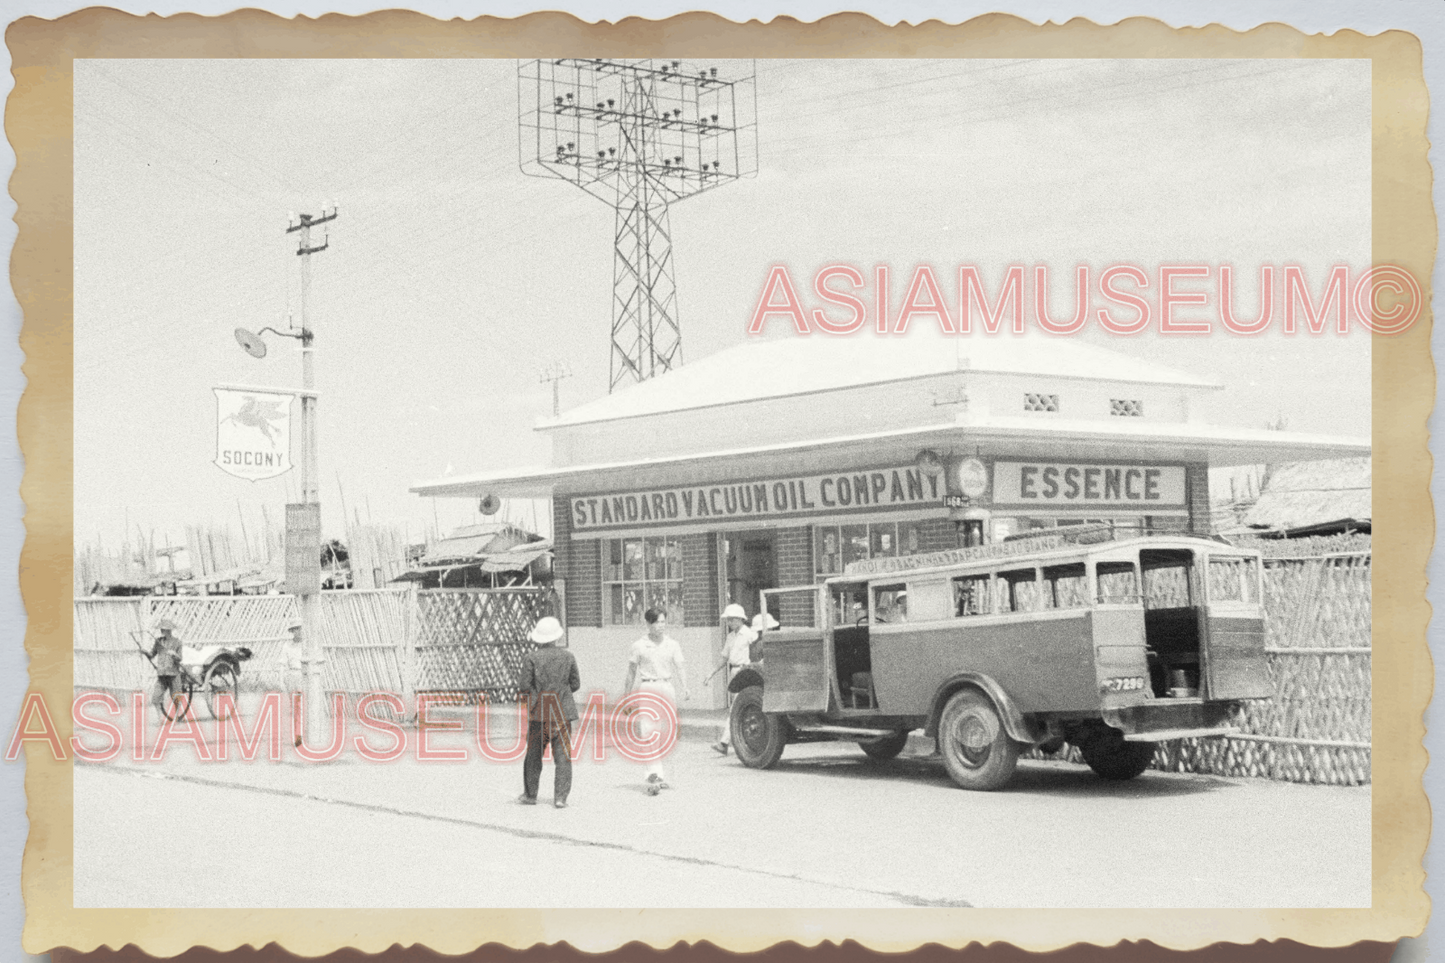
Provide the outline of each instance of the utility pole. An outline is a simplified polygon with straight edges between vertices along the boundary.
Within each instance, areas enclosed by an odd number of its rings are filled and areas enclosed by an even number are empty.
[[[681,341],[668,212],[670,204],[757,173],[755,78],[750,72],[738,77],[720,76],[718,67],[678,61],[567,58],[519,62],[519,110],[521,165],[525,174],[568,181],[614,208],[614,283],[609,392],[626,383],[642,381],[682,364]]]
[[[320,519],[317,397],[315,391],[314,350],[315,327],[306,313],[310,282],[310,256],[329,248],[329,237],[319,246],[311,245],[311,228],[336,219],[337,211],[333,204],[330,212],[317,217],[302,213],[289,223],[285,233],[301,232],[297,254],[302,258],[300,307],[303,392],[301,396],[302,414],[301,512],[311,523],[306,527],[315,533],[314,544],[310,537],[302,539],[310,551],[315,568],[313,577],[308,573],[304,586],[296,586],[301,612],[303,647],[303,671],[306,706],[306,731],[314,741],[326,727],[327,715],[320,672],[325,658],[319,635],[320,559]]]
[[[559,381],[573,375],[570,369],[565,363],[558,361],[543,368],[539,376],[539,382],[551,382],[552,386],[553,405],[552,413],[555,418],[560,412]]]

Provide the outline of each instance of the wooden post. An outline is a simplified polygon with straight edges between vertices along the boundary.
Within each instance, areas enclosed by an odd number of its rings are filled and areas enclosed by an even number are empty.
[[[402,683],[402,691],[401,696],[405,705],[409,707],[414,705],[416,689],[416,647],[419,631],[419,608],[417,582],[408,582],[407,593],[404,608],[403,631],[399,646],[398,658]]]

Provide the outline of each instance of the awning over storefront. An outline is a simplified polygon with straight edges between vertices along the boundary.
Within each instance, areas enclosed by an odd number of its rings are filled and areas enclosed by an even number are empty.
[[[417,483],[410,491],[432,497],[478,497],[492,493],[504,497],[547,497],[557,492],[602,491],[636,485],[640,476],[655,486],[743,481],[768,475],[814,471],[821,464],[851,465],[908,463],[920,449],[980,455],[1094,459],[1127,459],[1201,463],[1208,467],[1368,456],[1372,447],[1368,438],[1351,438],[1187,422],[1073,420],[963,415],[951,421],[915,428],[819,438],[815,441],[742,447],[661,458],[505,470]]]

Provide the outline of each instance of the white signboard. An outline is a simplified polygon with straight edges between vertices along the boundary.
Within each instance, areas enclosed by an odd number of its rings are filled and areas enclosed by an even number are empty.
[[[941,505],[944,492],[940,477],[927,475],[911,465],[895,467],[776,479],[729,482],[655,490],[576,496],[570,499],[573,532],[626,529],[703,521],[712,524],[740,519],[843,514]]]
[[[215,464],[228,474],[254,481],[281,475],[292,467],[289,451],[289,434],[291,393],[213,388],[217,399],[217,440]]]
[[[1107,508],[1110,512],[1151,511],[1185,508],[1187,495],[1184,466],[1174,465],[1101,464],[998,461],[994,466],[993,505],[1036,508],[1043,510]]]

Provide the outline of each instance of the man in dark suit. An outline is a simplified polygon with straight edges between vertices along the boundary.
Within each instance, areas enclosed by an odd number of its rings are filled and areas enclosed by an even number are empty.
[[[573,694],[580,686],[580,676],[575,658],[565,649],[555,646],[565,633],[557,618],[545,617],[537,623],[529,638],[539,646],[524,658],[519,683],[528,700],[528,740],[523,772],[524,792],[518,801],[526,805],[536,805],[545,745],[551,744],[555,769],[554,807],[566,808],[572,780],[572,764],[570,754],[570,726],[579,718]]]

